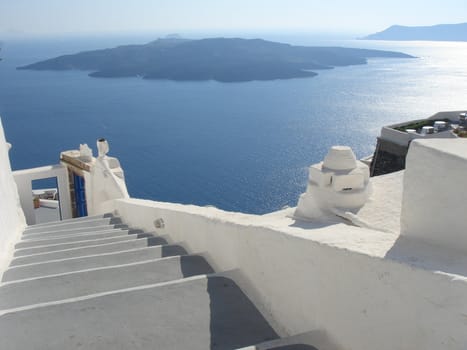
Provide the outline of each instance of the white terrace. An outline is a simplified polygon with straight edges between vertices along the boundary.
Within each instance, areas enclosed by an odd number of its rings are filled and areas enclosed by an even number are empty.
[[[107,156],[108,146],[104,139],[98,143],[99,157],[93,158],[87,149],[62,153],[60,164],[12,172],[8,156],[8,147],[0,123],[0,270],[2,277],[0,288],[0,349],[291,349],[353,349],[357,350],[432,349],[467,349],[467,232],[465,214],[467,199],[467,140],[434,139],[412,141],[405,171],[372,178],[368,178],[368,171],[346,147],[334,147],[322,163],[312,166],[307,191],[300,198],[298,207],[260,216],[222,211],[216,208],[166,203],[129,198],[119,160]],[[63,221],[36,225],[31,190],[31,180],[52,176],[57,177]],[[70,218],[88,213],[88,217]]]

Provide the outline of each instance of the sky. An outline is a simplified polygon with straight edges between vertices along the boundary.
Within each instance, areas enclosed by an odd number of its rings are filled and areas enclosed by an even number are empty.
[[[410,25],[430,25],[442,23],[456,23],[467,22],[467,0],[294,0],[0,0],[0,35],[55,35],[101,33],[146,32],[206,32],[231,33],[272,31],[299,32],[367,34],[382,30],[393,24]]]

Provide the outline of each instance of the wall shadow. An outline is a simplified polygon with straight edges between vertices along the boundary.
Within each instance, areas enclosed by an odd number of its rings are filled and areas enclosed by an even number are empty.
[[[210,324],[211,344],[210,349],[223,350],[241,348],[246,346],[253,345],[266,341],[277,339],[279,336],[272,328],[248,298],[232,280],[224,277],[209,277],[207,283],[207,290],[210,300]]]
[[[186,255],[180,257],[180,265],[183,277],[189,277],[197,275],[207,274],[211,274],[215,272],[205,259],[201,256],[197,255]]]
[[[161,237],[147,237],[147,243],[148,247],[153,246],[163,245],[167,245],[168,244],[167,240]]]
[[[271,350],[319,350],[313,346],[304,344],[292,344],[291,345],[287,345],[275,347],[268,348]]]
[[[186,255],[188,254],[186,250],[182,247],[178,245],[165,245],[161,246],[161,257],[165,257],[182,255]]]
[[[444,248],[439,246],[435,246],[426,242],[413,240],[405,237],[399,237],[396,241],[391,249],[386,253],[385,258],[408,264],[415,267],[431,271],[439,271],[451,274],[466,276],[467,274],[467,256],[460,252],[456,252],[451,249]]]

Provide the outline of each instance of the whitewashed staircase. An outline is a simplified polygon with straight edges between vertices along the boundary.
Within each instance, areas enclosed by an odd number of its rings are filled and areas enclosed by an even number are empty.
[[[254,306],[233,281],[215,273],[201,255],[188,255],[181,245],[167,243],[164,237],[129,229],[119,218],[108,215],[89,217],[27,227],[18,245],[9,269],[4,273],[0,291],[0,350],[31,349],[39,350],[66,349],[201,349],[234,349],[241,348],[257,349],[312,350],[313,346],[296,343],[294,338],[277,340],[279,337]]]

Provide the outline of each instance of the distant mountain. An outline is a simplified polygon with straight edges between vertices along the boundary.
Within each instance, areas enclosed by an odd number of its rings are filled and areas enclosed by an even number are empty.
[[[83,52],[71,55],[66,55],[35,63],[17,69],[46,70],[69,70],[73,69],[91,71],[90,77],[118,77],[141,76],[146,79],[193,80],[214,80],[226,82],[281,79],[316,76],[316,73],[309,70],[329,69],[338,66],[365,64],[370,57],[407,58],[412,56],[397,52],[337,47],[306,47],[272,42],[259,39],[219,38],[194,40],[171,38],[159,39],[144,45],[136,45],[120,46],[115,48]]]
[[[182,39],[182,36],[180,34],[176,33],[171,33],[173,34],[169,34],[165,36],[165,39]]]
[[[369,35],[360,39],[369,40],[387,40],[408,41],[412,40],[429,41],[467,41],[467,23],[462,23],[458,24],[443,24],[431,26],[412,27],[396,25],[392,26],[381,32]]]

